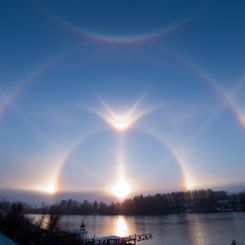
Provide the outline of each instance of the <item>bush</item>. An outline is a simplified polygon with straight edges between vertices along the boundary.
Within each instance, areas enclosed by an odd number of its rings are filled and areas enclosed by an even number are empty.
[[[69,244],[76,245],[81,245],[81,240],[79,236],[75,234],[71,234],[67,232],[61,230],[59,226],[59,216],[55,215],[51,215],[49,220],[47,224],[47,229],[43,229],[43,218],[38,221],[25,217],[23,213],[23,205],[20,203],[13,203],[10,208],[4,215],[0,215],[0,224],[1,224],[0,228],[3,233],[4,234],[11,239],[17,242],[21,245],[71,245]]]

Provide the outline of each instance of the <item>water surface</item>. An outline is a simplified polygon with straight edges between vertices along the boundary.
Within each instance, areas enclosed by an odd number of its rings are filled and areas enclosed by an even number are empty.
[[[147,241],[143,241],[137,244],[148,245],[160,245],[164,244],[187,245],[193,244],[202,245],[212,245],[231,244],[232,239],[236,239],[237,244],[245,244],[245,213],[236,212],[232,213],[195,214],[172,215],[160,216],[102,216],[94,215],[90,216],[70,215],[64,215],[61,219],[60,223],[65,228],[70,228],[79,227],[83,219],[90,236],[96,236],[117,235],[122,236],[152,232],[153,234],[153,239]],[[38,219],[42,216],[40,215],[32,215]]]

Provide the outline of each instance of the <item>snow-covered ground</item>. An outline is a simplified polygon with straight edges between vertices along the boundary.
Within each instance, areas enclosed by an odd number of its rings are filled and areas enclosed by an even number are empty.
[[[18,244],[14,242],[9,239],[0,232],[0,245],[16,245]]]

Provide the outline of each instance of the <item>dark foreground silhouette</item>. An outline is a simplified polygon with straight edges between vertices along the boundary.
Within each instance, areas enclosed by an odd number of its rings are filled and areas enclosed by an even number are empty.
[[[0,217],[0,231],[9,238],[21,245],[79,245],[83,244],[79,236],[79,235],[69,233],[61,230],[59,226],[59,216],[55,215],[51,215],[46,225],[43,219],[36,221],[32,219],[25,217],[23,211],[23,205],[20,203],[13,203],[9,208],[8,206],[4,207],[4,202],[2,202]],[[45,224],[46,229],[42,228]]]

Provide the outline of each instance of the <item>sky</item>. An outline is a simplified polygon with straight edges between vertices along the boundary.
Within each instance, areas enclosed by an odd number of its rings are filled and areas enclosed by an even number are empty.
[[[148,193],[207,188],[219,188],[238,184],[244,188],[245,158],[245,18],[245,4],[243,0],[233,1],[176,1],[93,1],[2,0],[0,4],[0,183],[0,189],[33,191],[52,194],[56,192],[112,192]]]

